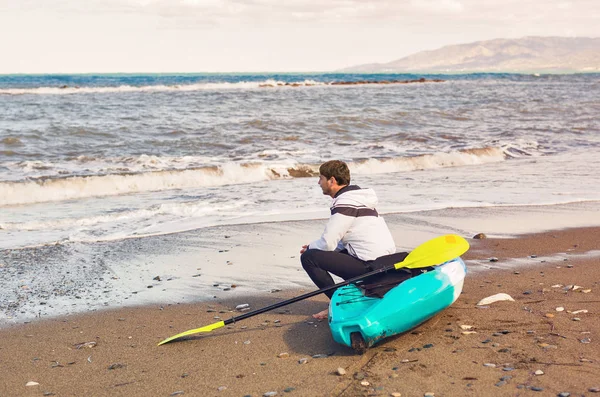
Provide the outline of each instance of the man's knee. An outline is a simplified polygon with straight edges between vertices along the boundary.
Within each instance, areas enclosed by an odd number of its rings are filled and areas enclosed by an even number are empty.
[[[302,265],[304,269],[307,269],[307,267],[316,267],[316,263],[315,256],[318,254],[319,250],[315,249],[309,249],[302,253],[302,254],[300,258],[301,262]]]

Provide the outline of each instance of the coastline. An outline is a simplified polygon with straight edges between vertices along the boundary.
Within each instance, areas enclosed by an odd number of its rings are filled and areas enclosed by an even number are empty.
[[[539,392],[543,395],[566,393],[573,395],[591,394],[598,390],[600,346],[596,343],[600,332],[598,290],[600,279],[599,241],[600,227],[556,230],[507,238],[468,239],[473,248],[463,256],[469,269],[463,292],[455,304],[411,332],[387,339],[360,356],[333,341],[326,323],[313,320],[310,314],[323,309],[327,303],[324,297],[315,297],[188,340],[157,347],[157,342],[173,334],[233,316],[235,305],[246,303],[256,309],[302,293],[298,288],[251,295],[222,295],[213,301],[190,304],[157,304],[63,317],[0,329],[0,363],[4,375],[0,384],[0,395],[155,395],[260,396],[272,391],[282,395],[315,396],[391,395],[420,396],[427,392],[443,395],[509,396]],[[480,299],[501,292],[511,295],[516,302],[495,302],[481,309],[475,306]],[[461,325],[471,325],[475,334],[464,334]],[[336,375],[337,368],[345,368],[346,375]],[[79,346],[88,342],[96,342],[94,347]],[[303,357],[308,359],[307,364],[298,364]],[[30,380],[40,385],[25,386]]]
[[[0,272],[4,285],[0,292],[0,328],[16,324],[123,307],[209,302],[265,294],[273,290],[312,289],[312,284],[299,265],[299,248],[321,234],[327,219],[225,225],[176,233],[95,243],[71,243],[0,251]],[[545,206],[450,208],[438,210],[383,214],[400,251],[409,251],[425,241],[443,234],[454,233],[469,239],[478,233],[484,233],[489,237],[507,238],[522,234],[570,228],[600,227],[597,215],[600,210],[600,201]],[[490,263],[471,261],[470,271],[488,271]]]

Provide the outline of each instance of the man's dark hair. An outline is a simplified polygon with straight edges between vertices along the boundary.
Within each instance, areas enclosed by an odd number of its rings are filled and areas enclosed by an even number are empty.
[[[320,166],[319,170],[320,174],[324,176],[328,179],[334,177],[338,185],[350,185],[350,172],[348,167],[346,163],[342,161],[338,160],[332,160],[324,163]]]

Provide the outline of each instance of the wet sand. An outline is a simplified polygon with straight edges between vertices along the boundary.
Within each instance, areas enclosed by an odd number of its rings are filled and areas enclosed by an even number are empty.
[[[177,233],[93,243],[68,243],[17,250],[0,250],[0,327],[93,311],[129,307],[216,301],[268,294],[273,288],[287,291],[313,287],[299,263],[299,249],[322,234],[326,219],[225,225]],[[600,201],[550,206],[453,208],[431,211],[385,214],[385,219],[394,237],[398,251],[407,251],[432,238],[449,232],[470,238],[481,231],[491,237],[510,237],[518,234],[577,227],[600,226]],[[487,270],[490,264],[471,261],[470,271]]]
[[[155,344],[164,338],[188,329],[203,326],[236,315],[234,307],[245,302],[256,309],[302,293],[299,289],[260,294],[254,297],[230,296],[203,303],[151,305],[58,318],[11,326],[0,331],[0,396],[103,396],[176,396],[262,396],[270,392],[293,396],[388,396],[398,392],[403,396],[422,396],[429,391],[439,396],[471,395],[476,396],[555,395],[563,392],[572,395],[593,395],[600,386],[600,320],[600,255],[600,228],[577,228],[501,239],[469,240],[473,248],[463,256],[470,271],[462,294],[455,304],[411,332],[384,340],[361,356],[333,341],[326,322],[314,321],[309,314],[326,308],[325,297],[317,297],[239,322],[235,325],[159,347]],[[484,307],[477,307],[478,300],[501,292],[509,294],[515,301],[496,302]],[[345,369],[345,375],[336,374],[338,368]],[[473,326],[469,331],[460,326]]]

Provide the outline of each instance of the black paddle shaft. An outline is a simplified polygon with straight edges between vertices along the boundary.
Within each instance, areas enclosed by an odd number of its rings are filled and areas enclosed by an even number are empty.
[[[373,271],[369,272],[348,280],[314,291],[302,295],[256,310],[237,316],[236,316],[224,321],[224,325],[228,325],[247,318],[275,309],[300,301],[325,292],[359,281],[369,276],[386,272],[395,269],[395,265],[389,265]]]

